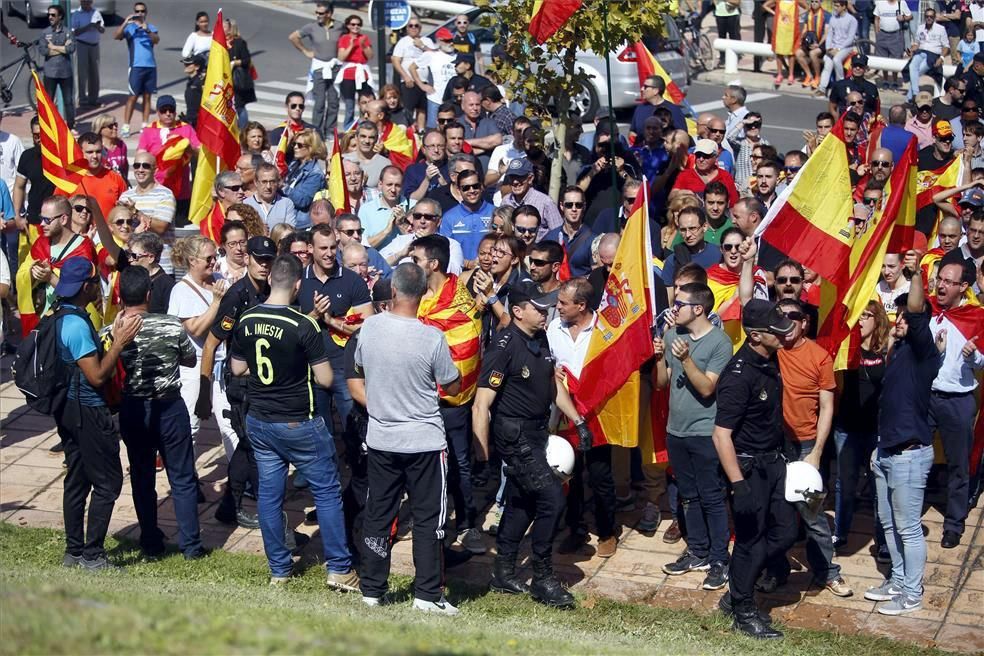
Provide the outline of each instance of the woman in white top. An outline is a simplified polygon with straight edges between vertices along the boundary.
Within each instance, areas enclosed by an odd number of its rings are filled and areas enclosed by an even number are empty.
[[[195,414],[195,407],[199,397],[202,350],[207,336],[216,319],[222,298],[228,286],[224,280],[215,280],[215,266],[217,259],[217,248],[211,240],[201,234],[177,240],[172,253],[172,259],[188,273],[172,288],[167,313],[180,319],[195,348],[198,358],[195,367],[181,367],[180,373],[182,398],[188,409],[193,437],[198,433],[201,421]],[[213,413],[219,427],[227,457],[230,459],[238,440],[229,420],[223,416],[229,405],[221,386],[221,376],[213,375]],[[220,371],[225,355],[224,347],[220,347],[215,356],[216,371]]]
[[[184,59],[199,54],[208,54],[211,46],[212,38],[212,32],[210,28],[210,19],[208,13],[200,10],[196,15],[195,21],[196,29],[188,37],[182,49],[182,55]]]

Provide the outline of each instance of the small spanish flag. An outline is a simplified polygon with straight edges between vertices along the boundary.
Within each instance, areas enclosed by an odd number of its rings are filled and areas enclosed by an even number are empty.
[[[564,25],[582,5],[582,0],[535,0],[528,30],[538,43],[544,43]]]
[[[346,186],[337,127],[334,131],[334,141],[328,167],[328,181],[329,199],[336,212],[350,213],[349,195]]]

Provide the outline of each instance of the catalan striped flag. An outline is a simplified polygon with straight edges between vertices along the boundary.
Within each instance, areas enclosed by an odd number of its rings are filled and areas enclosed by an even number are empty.
[[[391,121],[386,121],[382,129],[381,138],[383,145],[388,152],[391,163],[403,171],[416,160],[418,153],[418,148],[413,127],[406,127],[395,124]]]
[[[194,176],[189,214],[189,219],[201,228],[203,234],[214,239],[216,215],[213,205],[217,206],[212,197],[214,181],[218,173],[233,169],[241,152],[229,53],[227,49],[221,8],[216,16],[197,127],[197,133],[201,144],[196,172]]]
[[[538,43],[544,43],[560,29],[574,14],[582,6],[582,0],[534,0],[533,8],[528,31]]]
[[[26,336],[34,329],[53,298],[53,289],[57,282],[60,270],[65,261],[73,257],[84,257],[93,262],[97,259],[92,241],[83,236],[75,235],[62,251],[53,257],[49,239],[41,234],[33,242],[25,258],[21,260],[16,273],[17,305],[21,318],[22,335]],[[34,285],[31,276],[31,267],[38,262],[48,262],[52,270],[52,279],[47,283],[41,283]]]
[[[473,297],[455,275],[449,275],[441,289],[438,293],[421,301],[418,311],[418,317],[424,324],[436,327],[444,334],[450,348],[452,360],[461,375],[461,391],[456,396],[447,396],[443,391],[439,390],[442,399],[452,405],[459,406],[471,401],[475,395],[480,368],[480,350],[481,316]]]
[[[89,175],[82,151],[54,103],[46,91],[36,71],[32,71],[36,90],[37,110],[40,128],[40,143],[43,173],[57,189],[68,195],[76,191],[80,177]]]
[[[345,181],[337,127],[334,131],[334,141],[328,165],[328,185],[329,199],[336,212],[351,212],[351,207]]]

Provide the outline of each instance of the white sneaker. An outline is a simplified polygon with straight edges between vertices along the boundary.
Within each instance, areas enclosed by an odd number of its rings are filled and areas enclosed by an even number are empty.
[[[467,529],[459,535],[458,541],[464,549],[474,554],[485,554],[487,549],[482,540],[481,531],[476,528]]]
[[[119,137],[122,138],[128,138],[131,134],[131,129],[129,124],[125,124],[121,127]]]
[[[659,507],[651,503],[647,502],[642,517],[636,527],[639,532],[648,533],[654,533],[657,529],[661,519]]]
[[[376,597],[372,597],[362,596],[362,602],[366,605],[370,607],[379,607],[381,604],[381,598]]]
[[[459,610],[448,602],[442,594],[441,600],[434,602],[415,598],[413,604],[413,608],[425,612],[445,615],[448,616],[455,616],[459,614]]]

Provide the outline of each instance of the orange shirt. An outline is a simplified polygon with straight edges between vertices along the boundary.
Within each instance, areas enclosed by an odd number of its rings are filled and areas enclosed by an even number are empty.
[[[128,188],[126,183],[118,172],[104,167],[100,172],[86,176],[81,177],[76,188],[70,193],[60,189],[55,190],[57,195],[68,196],[79,194],[94,196],[104,216],[108,217],[109,213],[116,204],[122,193]]]
[[[791,349],[784,348],[778,351],[778,356],[783,386],[783,396],[782,400],[784,421],[787,437],[796,441],[816,440],[817,435],[817,426],[819,407],[819,391],[824,390],[833,391],[836,387],[833,369],[832,359],[828,353],[814,341],[807,339],[800,345]]]

